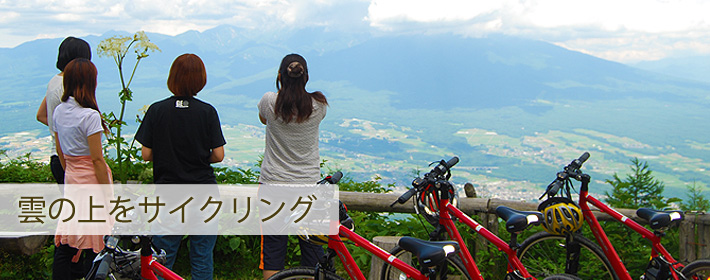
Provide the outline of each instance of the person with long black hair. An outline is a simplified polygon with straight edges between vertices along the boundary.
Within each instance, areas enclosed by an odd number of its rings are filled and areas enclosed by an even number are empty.
[[[276,82],[277,92],[266,92],[258,104],[260,122],[266,125],[265,150],[260,174],[259,183],[266,185],[271,184],[313,184],[320,179],[319,135],[319,126],[326,114],[328,103],[323,93],[319,91],[309,92],[305,88],[309,78],[308,69],[305,59],[297,54],[290,54],[284,57],[279,68]],[[282,235],[263,235],[260,267],[263,271],[264,280],[284,268],[288,240],[288,236]],[[323,252],[323,248],[299,239],[301,248],[301,264],[305,266],[315,266]]]
[[[80,58],[91,59],[91,50],[89,44],[85,41],[81,39],[73,37],[66,37],[59,46],[56,66],[60,73],[56,74],[49,82],[45,96],[38,109],[36,118],[40,122],[48,126],[51,136],[53,144],[55,143],[53,122],[52,118],[54,110],[60,103],[64,92],[63,81],[65,67],[68,63],[76,58]],[[55,152],[50,158],[50,168],[54,178],[58,184],[64,184],[64,171],[60,163],[59,158]]]

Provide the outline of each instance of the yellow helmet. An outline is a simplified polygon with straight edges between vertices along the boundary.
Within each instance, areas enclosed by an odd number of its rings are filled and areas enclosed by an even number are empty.
[[[552,197],[538,205],[538,211],[542,212],[544,218],[543,227],[548,233],[556,235],[564,235],[568,233],[572,233],[580,230],[583,224],[583,216],[581,210],[573,200],[565,197]]]

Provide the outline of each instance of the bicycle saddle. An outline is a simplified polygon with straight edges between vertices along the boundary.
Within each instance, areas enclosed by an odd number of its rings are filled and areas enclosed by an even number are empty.
[[[649,222],[650,227],[655,230],[668,227],[674,225],[678,223],[684,219],[684,215],[682,211],[674,210],[668,211],[664,211],[656,210],[649,208],[641,208],[636,211],[637,216]]]
[[[401,248],[414,254],[420,261],[420,265],[426,268],[432,267],[438,265],[452,255],[456,254],[460,249],[459,244],[454,241],[427,241],[412,237],[403,237],[399,240],[398,244]]]
[[[496,209],[496,214],[501,218],[506,221],[506,227],[507,231],[511,233],[520,232],[526,229],[532,225],[537,225],[541,224],[544,219],[542,213],[537,211],[521,211],[517,210],[504,206],[498,206]]]

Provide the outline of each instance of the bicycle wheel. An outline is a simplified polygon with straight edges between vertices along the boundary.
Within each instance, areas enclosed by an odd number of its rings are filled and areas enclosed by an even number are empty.
[[[293,268],[286,269],[278,272],[269,278],[269,280],[278,280],[301,279],[313,279],[316,273],[315,268],[311,267],[295,267]],[[322,271],[325,272],[325,280],[344,280],[343,278],[332,272],[328,271]]]
[[[700,279],[705,280],[710,279],[710,260],[697,260],[692,262],[686,266],[684,268],[681,272],[687,279]]]
[[[435,269],[436,275],[431,276],[430,279],[471,279],[462,261],[458,255],[448,259],[446,263],[436,267]],[[381,272],[381,280],[403,280],[408,278],[406,274],[388,263],[384,263]],[[396,245],[390,252],[394,256],[403,261],[408,263],[414,267],[419,269],[419,264],[415,257],[412,257],[411,253]]]
[[[540,232],[531,236],[524,241],[518,251],[518,255],[521,261],[528,271],[537,278],[541,278],[555,274],[565,274],[567,254],[565,236],[552,235],[546,232]],[[574,238],[578,243],[580,247],[576,276],[582,279],[618,279],[610,263],[599,246],[592,241],[580,235],[575,235]]]

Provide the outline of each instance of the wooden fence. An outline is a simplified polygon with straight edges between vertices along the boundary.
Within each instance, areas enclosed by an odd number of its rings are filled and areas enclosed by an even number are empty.
[[[678,253],[672,252],[679,262],[687,263],[700,258],[710,258],[710,215],[703,213],[686,213],[686,219],[680,224],[679,239],[680,248]],[[497,232],[498,220],[494,210],[497,206],[502,205],[521,210],[536,210],[538,204],[520,201],[513,201],[496,199],[460,197],[458,208],[469,215],[479,215],[477,221],[493,232]],[[415,213],[411,203],[397,204],[393,207],[389,207],[399,196],[399,194],[378,194],[340,191],[340,198],[347,206],[349,210],[373,212]],[[643,224],[646,223],[637,216],[634,209],[617,209],[618,212]],[[610,216],[596,211],[595,216],[601,221],[609,221],[613,220]]]

